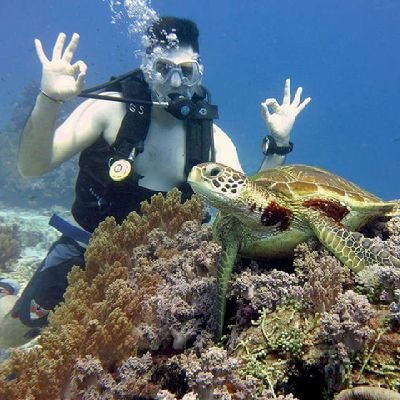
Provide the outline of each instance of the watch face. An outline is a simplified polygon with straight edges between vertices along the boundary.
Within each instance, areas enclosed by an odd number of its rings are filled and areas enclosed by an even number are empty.
[[[267,137],[265,137],[263,142],[262,149],[262,150],[265,155],[269,154],[268,151],[270,147],[270,139],[267,135]]]

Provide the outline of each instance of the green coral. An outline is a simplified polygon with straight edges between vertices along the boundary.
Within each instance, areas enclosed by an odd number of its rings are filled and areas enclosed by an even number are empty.
[[[305,333],[304,327],[299,321],[299,307],[294,303],[281,307],[277,314],[271,314],[265,309],[262,311],[260,319],[256,323],[260,328],[265,340],[266,346],[268,351],[275,352],[281,356],[285,357],[290,356],[296,358],[300,357],[302,353],[306,334]]]
[[[315,329],[316,325],[314,321],[304,318],[300,304],[295,302],[290,302],[283,305],[272,313],[268,309],[264,308],[260,314],[260,317],[246,333],[237,349],[237,353],[243,362],[239,372],[244,376],[251,375],[259,380],[259,389],[260,393],[266,389],[273,392],[277,384],[282,384],[293,372],[295,363],[302,360],[309,346],[315,339]]]
[[[379,319],[380,327],[375,330],[375,336],[363,353],[358,356],[354,364],[362,366],[354,369],[353,374],[353,382],[359,383],[367,381],[372,385],[383,385],[395,391],[400,391],[400,345],[398,336],[391,329],[390,320],[386,317],[383,311]]]

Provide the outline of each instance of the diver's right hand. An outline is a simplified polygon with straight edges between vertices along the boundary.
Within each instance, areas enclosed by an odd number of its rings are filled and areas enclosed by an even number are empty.
[[[48,97],[56,101],[65,101],[78,95],[82,90],[87,69],[86,64],[80,60],[71,65],[71,61],[79,41],[79,35],[74,33],[68,46],[63,50],[66,39],[65,33],[60,33],[53,49],[52,59],[50,61],[44,52],[41,41],[35,38],[35,45],[37,54],[39,59],[42,64],[42,68],[41,91]]]

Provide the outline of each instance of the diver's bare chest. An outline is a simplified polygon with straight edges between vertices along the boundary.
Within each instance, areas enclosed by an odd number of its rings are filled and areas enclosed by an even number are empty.
[[[144,150],[136,158],[134,162],[134,167],[137,173],[143,176],[140,182],[147,187],[156,186],[161,190],[161,186],[167,190],[183,182],[185,178],[184,172],[186,145],[186,130],[183,122],[178,120],[162,110],[156,110],[152,112],[149,129],[144,144]],[[114,114],[114,116],[104,133],[106,141],[111,144],[115,141],[123,117],[126,113],[117,113],[121,115]]]
[[[144,151],[135,159],[135,165],[138,171],[145,168],[147,172],[151,172],[148,170],[154,170],[159,173],[177,175],[183,174],[184,163],[185,159],[185,128],[180,124],[173,127],[167,127],[163,128],[155,124],[151,125],[144,144]]]

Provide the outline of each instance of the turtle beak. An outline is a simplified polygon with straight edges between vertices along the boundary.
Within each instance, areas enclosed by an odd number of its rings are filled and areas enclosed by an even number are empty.
[[[199,181],[201,176],[201,168],[197,167],[199,166],[194,166],[191,170],[188,176],[188,183],[191,185]]]
[[[197,194],[201,194],[201,185],[203,181],[202,178],[201,167],[199,166],[194,166],[188,176],[187,180],[193,191]]]

